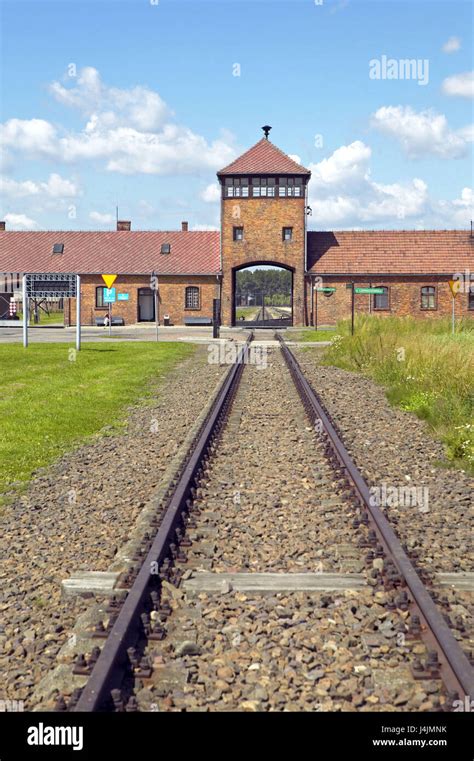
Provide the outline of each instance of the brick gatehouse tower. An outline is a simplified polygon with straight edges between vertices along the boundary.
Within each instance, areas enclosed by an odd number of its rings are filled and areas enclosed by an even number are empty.
[[[265,137],[217,174],[221,187],[221,214],[222,324],[228,326],[235,324],[235,295],[236,273],[245,267],[262,264],[284,267],[292,272],[292,305],[293,325],[305,325],[305,290],[304,275],[306,268],[306,245],[307,187],[311,173],[276,147],[267,137],[271,127],[263,127]]]

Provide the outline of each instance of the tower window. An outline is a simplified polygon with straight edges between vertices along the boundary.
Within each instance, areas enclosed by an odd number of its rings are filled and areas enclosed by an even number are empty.
[[[436,287],[432,286],[421,287],[421,310],[432,310],[436,309]]]
[[[242,178],[225,178],[225,190],[224,192],[226,197],[249,197],[249,182],[247,177]]]
[[[293,228],[291,227],[283,227],[282,232],[282,237],[283,241],[291,241],[292,239],[293,232]]]
[[[278,195],[281,197],[289,196],[290,197],[301,197],[303,194],[302,190],[303,184],[303,179],[300,177],[278,177]]]
[[[239,226],[241,227],[234,227],[233,230],[233,240],[236,241],[242,241],[244,237],[244,234],[243,227]]]

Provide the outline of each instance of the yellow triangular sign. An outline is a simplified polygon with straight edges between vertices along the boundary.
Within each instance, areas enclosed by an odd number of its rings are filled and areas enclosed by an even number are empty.
[[[102,274],[102,277],[108,289],[110,289],[118,276],[115,274]]]
[[[459,292],[461,286],[461,282],[458,280],[449,280],[449,285],[453,298],[456,297]]]

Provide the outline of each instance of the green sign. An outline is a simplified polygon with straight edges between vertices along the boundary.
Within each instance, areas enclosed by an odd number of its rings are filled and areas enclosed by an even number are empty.
[[[354,289],[355,293],[362,294],[382,294],[384,293],[384,289],[380,287],[357,287]]]
[[[334,287],[319,287],[321,288],[316,288],[316,291],[319,292],[327,293],[331,293],[336,291],[336,288]]]

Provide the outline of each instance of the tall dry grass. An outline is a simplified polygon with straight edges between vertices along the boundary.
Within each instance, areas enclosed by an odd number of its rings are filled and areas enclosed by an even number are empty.
[[[429,423],[435,435],[445,443],[448,457],[454,463],[474,473],[474,320],[468,318],[457,323],[455,335],[451,335],[451,323],[450,319],[416,320],[412,318],[381,318],[373,316],[359,316],[356,320],[355,335],[351,337],[349,321],[338,323],[338,333],[325,354],[324,362],[346,369],[358,371],[384,385],[390,402],[412,412]]]

